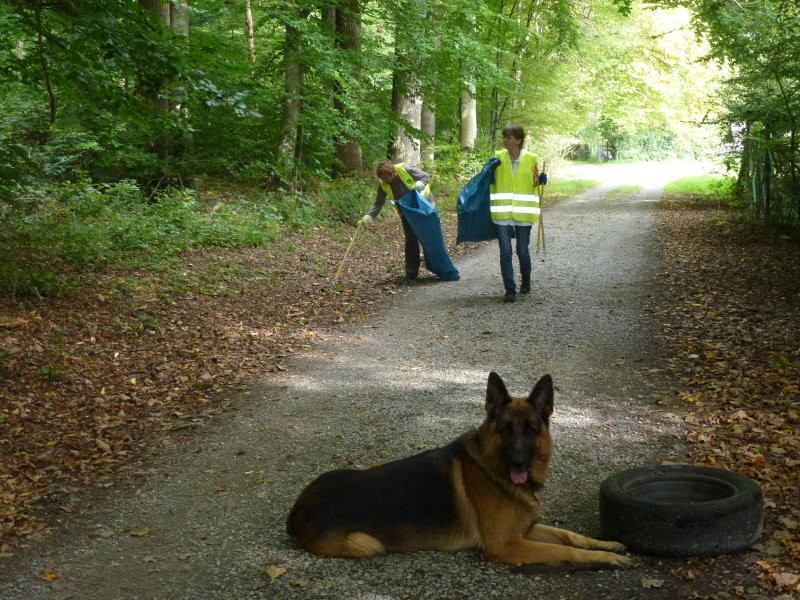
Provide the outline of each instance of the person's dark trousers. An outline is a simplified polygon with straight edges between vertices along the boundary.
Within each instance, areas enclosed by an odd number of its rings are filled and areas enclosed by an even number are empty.
[[[405,241],[405,273],[407,278],[413,279],[417,277],[419,271],[421,259],[420,250],[420,244],[416,234],[413,230],[408,221],[401,213],[401,221],[404,233]]]
[[[531,270],[531,259],[529,247],[532,226],[497,225],[501,272],[505,291],[516,291],[516,284],[514,274],[511,235],[514,230],[516,241],[516,252],[519,260],[522,283],[523,287],[530,286]]]

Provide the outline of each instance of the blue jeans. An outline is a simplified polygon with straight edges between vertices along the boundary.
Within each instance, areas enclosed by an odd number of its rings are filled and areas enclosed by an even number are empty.
[[[516,239],[516,252],[519,260],[522,285],[530,284],[531,272],[531,259],[529,245],[532,226],[496,225],[498,233],[498,240],[500,252],[500,260],[501,272],[504,286],[507,291],[516,291],[512,253],[512,245],[511,238],[513,229]]]

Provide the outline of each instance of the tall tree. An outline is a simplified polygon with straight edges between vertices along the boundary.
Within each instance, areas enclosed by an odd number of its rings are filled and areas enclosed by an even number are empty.
[[[467,151],[474,150],[477,137],[477,104],[475,96],[476,90],[474,79],[467,69],[468,61],[463,60],[460,65],[460,69],[463,80],[461,84],[459,102],[459,142],[462,150]],[[471,12],[466,15],[466,35],[473,38],[476,34],[476,16]]]
[[[245,0],[245,32],[248,50],[248,55],[251,62],[256,62],[254,31],[253,16],[251,4],[251,0]]]
[[[176,69],[172,69],[171,73],[160,81],[159,85],[143,88],[144,97],[157,114],[158,119],[165,124],[176,123],[177,127],[168,126],[164,129],[160,128],[150,140],[150,149],[162,160],[162,173],[154,173],[150,183],[157,188],[166,178],[177,177],[183,184],[183,177],[174,171],[173,163],[183,156],[190,141],[188,130],[188,114],[186,86],[175,81]],[[162,0],[138,0],[143,9],[154,15],[163,26],[185,38],[189,37],[189,21],[188,0],[174,0],[166,2]]]
[[[335,39],[343,60],[351,65],[352,73],[350,80],[360,82],[361,18],[361,7],[360,0],[342,0],[341,5],[334,9]],[[340,117],[339,122],[345,126],[335,144],[335,156],[344,174],[361,172],[363,168],[361,145],[351,125],[354,120],[354,115],[350,114],[350,103],[347,97],[348,91],[345,87],[341,78],[334,78],[334,107]]]
[[[169,1],[159,0],[139,0],[139,4],[147,11],[156,16],[163,25],[169,27],[171,19],[171,4]]]
[[[305,69],[303,61],[303,35],[297,24],[307,18],[308,11],[298,6],[297,2],[290,0],[285,3],[285,35],[283,56],[284,60],[284,87],[283,104],[278,143],[279,158],[282,163],[280,177],[290,179],[297,176],[296,167],[302,155],[302,136],[300,121],[303,102]]]
[[[459,141],[462,150],[469,151],[474,150],[477,137],[477,102],[475,96],[476,90],[474,84],[469,81],[465,81],[461,92],[460,99]]]
[[[414,133],[422,128],[422,103],[420,73],[424,67],[425,53],[421,42],[425,39],[419,27],[419,23],[424,12],[417,1],[407,3],[396,17],[395,28],[394,68],[392,82],[392,108],[396,121],[394,137],[389,149],[390,155],[395,162],[410,162],[418,165],[421,163],[420,140]]]

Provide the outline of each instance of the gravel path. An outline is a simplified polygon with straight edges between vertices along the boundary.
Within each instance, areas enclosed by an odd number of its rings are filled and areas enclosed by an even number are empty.
[[[58,531],[0,564],[0,598],[7,600],[68,599],[333,599],[337,600],[575,598],[637,599],[689,597],[661,561],[640,559],[632,570],[579,571],[490,565],[476,552],[399,554],[367,560],[320,559],[293,548],[284,531],[285,516],[302,487],[323,470],[346,466],[364,467],[441,445],[482,421],[486,377],[492,369],[501,374],[513,395],[527,394],[540,375],[551,372],[556,384],[556,411],[551,425],[555,448],[550,480],[542,496],[544,521],[598,537],[597,488],[604,477],[621,468],[681,457],[675,424],[656,402],[669,396],[657,326],[648,316],[648,305],[658,301],[652,284],[660,268],[655,247],[652,204],[661,194],[662,172],[631,166],[604,170],[605,184],[546,210],[547,255],[535,259],[533,293],[511,305],[503,305],[497,246],[489,243],[458,263],[463,279],[458,282],[421,281],[390,296],[375,318],[331,333],[306,355],[292,360],[291,368],[241,394],[240,407],[191,442],[158,448],[137,480],[91,499],[92,508],[59,516]],[[621,183],[640,183],[643,189],[632,195],[607,195]],[[665,580],[660,588],[648,589],[642,580]]]

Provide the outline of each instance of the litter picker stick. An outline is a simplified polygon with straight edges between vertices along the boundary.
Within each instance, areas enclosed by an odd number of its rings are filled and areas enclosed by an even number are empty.
[[[340,264],[334,277],[334,281],[337,281],[341,272],[343,266],[352,247],[362,223],[359,221],[357,225],[353,235]]]
[[[543,198],[544,186],[540,184],[539,187],[539,193],[540,211],[538,224],[537,237],[537,255],[539,251],[540,239],[543,252],[546,253],[546,246],[544,230],[543,221],[543,212],[542,214],[541,209]]]

